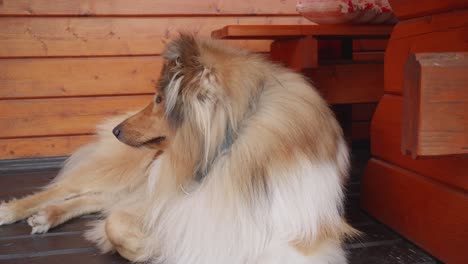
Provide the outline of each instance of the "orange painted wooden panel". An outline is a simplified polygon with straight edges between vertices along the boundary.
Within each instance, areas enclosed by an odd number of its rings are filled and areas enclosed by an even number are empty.
[[[39,157],[68,156],[79,147],[94,140],[96,136],[90,135],[78,135],[74,136],[59,136],[43,137],[27,138],[5,139],[0,139],[0,159],[36,158]]]
[[[445,1],[437,0],[424,0],[424,2],[411,0],[391,0],[389,1],[396,16],[401,19],[405,19],[424,16],[432,14],[440,13],[454,10],[458,10],[464,8],[468,8],[468,1],[464,0],[443,0]]]
[[[389,93],[398,94],[402,94],[404,64],[407,58],[410,53],[433,52],[457,52],[468,51],[468,11],[461,11],[448,14],[436,15],[419,19],[415,19],[399,23],[395,28],[385,54],[385,91]]]
[[[363,38],[370,36],[374,38],[387,38],[390,34],[393,27],[385,25],[349,25],[345,24],[341,25],[301,25],[296,25],[229,25],[212,32],[211,36],[214,38],[225,39],[272,39],[296,37],[307,36],[334,36],[338,37],[351,36]]]
[[[77,96],[88,95],[104,95],[153,93],[155,89],[162,65],[162,59],[158,56],[136,57],[62,58],[28,59],[0,59],[0,98],[43,97]]]
[[[401,150],[410,154],[413,158],[445,155],[468,154],[468,53],[417,53],[409,56],[405,69],[404,94],[404,105]]]
[[[92,97],[70,98],[42,99],[32,99],[6,100],[0,101],[0,138],[9,138],[35,136],[64,135],[89,133],[93,133],[96,124],[103,119],[107,117],[123,114],[131,110],[138,110],[143,108],[154,97],[151,95],[141,95],[137,96]]]
[[[256,15],[279,14],[290,14],[297,15],[296,7],[296,0],[263,0],[233,1],[211,0],[180,0],[178,1],[168,0],[81,0],[61,1],[39,0],[4,0],[0,2],[0,15],[80,15],[86,16],[103,15],[224,15],[239,14]]]
[[[288,40],[279,40],[275,41],[271,44],[271,48],[270,55],[272,60],[283,63],[286,66],[294,70],[299,71],[309,68],[318,68],[318,44],[317,39],[310,37],[304,37],[296,39]]]
[[[447,157],[432,159],[427,159],[413,160],[410,156],[402,154],[400,150],[401,140],[402,118],[403,98],[400,96],[384,95],[379,103],[371,124],[371,153],[381,159],[418,173],[446,183],[452,186],[468,191],[468,159],[461,157]]]
[[[323,65],[316,69],[308,70],[307,74],[318,89],[330,104],[355,103],[360,103],[377,102],[383,93],[383,64],[376,63],[374,64],[370,63],[368,64],[349,64]]]
[[[468,240],[468,193],[451,188],[418,174],[376,159],[371,159],[362,180],[361,204],[370,214],[431,253],[446,263],[468,263],[468,253],[465,248]]]
[[[167,17],[112,17],[94,18],[88,17],[84,18],[68,17],[39,17],[35,18],[23,17],[7,17],[0,19],[0,57],[64,56],[117,55],[151,55],[160,54],[168,40],[177,35],[178,29],[190,32],[197,32],[201,36],[209,36],[212,30],[222,27],[227,24],[286,24],[309,23],[305,18],[299,17],[284,16],[282,17],[179,17],[175,18]],[[233,45],[248,48],[254,51],[264,52],[269,50],[270,40],[239,40],[226,42]]]

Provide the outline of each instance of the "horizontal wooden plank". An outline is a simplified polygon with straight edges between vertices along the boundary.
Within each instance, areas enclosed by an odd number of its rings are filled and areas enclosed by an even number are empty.
[[[393,32],[385,54],[385,91],[394,94],[402,94],[404,65],[410,53],[427,52],[447,52],[468,51],[468,44],[466,40],[468,33],[468,9],[459,11],[435,15],[401,22],[396,25]],[[436,38],[445,41],[434,41]]]
[[[349,263],[364,264],[386,264],[407,263],[434,264],[439,263],[426,253],[421,252],[420,248],[417,247],[402,239],[394,244],[388,241],[382,241],[379,243],[367,244],[363,243],[361,247],[355,248],[351,246],[348,250],[348,259]]]
[[[7,200],[14,198],[23,197],[21,196],[26,195],[38,190],[38,188],[45,186],[47,184],[55,177],[56,173],[52,174],[42,175],[22,175],[20,174],[16,175],[2,176],[1,180],[2,184],[0,190],[0,201]]]
[[[86,218],[77,218],[69,221],[64,224],[52,229],[48,231],[48,235],[49,234],[59,235],[59,233],[70,232],[74,232],[78,231],[83,232],[90,228],[86,225],[94,219]],[[21,222],[16,224],[3,226],[0,230],[0,236],[3,240],[10,239],[7,237],[11,237],[20,236],[26,238],[34,238],[34,234],[28,237],[31,231],[31,227],[25,223]]]
[[[468,23],[466,18],[468,15],[468,9],[463,9],[461,10],[439,14],[435,14],[428,16],[409,20],[400,22],[395,26],[391,36],[391,40],[400,39],[412,36],[434,32],[442,31],[446,31],[450,29],[455,29],[468,26]]]
[[[362,205],[370,214],[389,226],[434,255],[446,263],[468,263],[465,244],[468,239],[468,230],[465,226],[468,222],[468,194],[448,187],[423,176],[376,159],[371,159],[369,163],[362,182]]]
[[[108,57],[74,58],[16,59],[0,59],[0,98],[45,97],[96,95],[137,94],[154,92],[162,65],[162,59],[158,56],[145,56],[143,57]]]
[[[380,101],[371,123],[371,150],[372,154],[384,160],[426,176],[433,178],[457,188],[468,191],[468,163],[465,158],[448,157],[414,160],[410,156],[402,154],[400,150],[401,141],[403,98],[399,96],[384,95]]]
[[[39,264],[60,264],[65,262],[68,264],[81,264],[85,263],[90,264],[126,264],[130,263],[129,261],[117,254],[102,254],[94,250],[90,249],[91,250],[76,252],[66,250],[62,251],[48,251],[44,252],[42,256],[35,257],[12,259],[9,260],[5,263],[12,264],[32,264],[30,263]]]
[[[137,110],[142,108],[152,100],[153,95],[142,95],[138,96],[93,97],[71,98],[43,99],[31,99],[5,100],[0,102],[0,127],[5,128],[0,130],[0,138],[9,138],[39,136],[64,135],[69,135],[91,133],[95,132],[95,125],[103,120],[104,118],[123,114],[131,110]]]
[[[401,39],[390,40],[389,45],[385,54],[385,91],[394,94],[402,94],[404,65],[410,53],[433,52],[455,52],[468,51],[468,43],[466,40],[466,36],[468,36],[468,24],[466,27],[449,30],[449,29]],[[434,41],[434,39],[440,39],[445,41]]]
[[[423,5],[419,1],[404,0],[391,0],[391,4],[393,11],[398,18],[402,19],[406,19],[418,17],[445,12],[456,10],[459,10],[464,8],[468,8],[468,2],[465,0],[446,0],[442,1],[438,0],[425,0]]]
[[[368,64],[349,64],[323,65],[316,69],[306,71],[307,76],[309,77],[327,101],[331,104],[362,103],[377,102],[383,93],[383,64],[375,63]]]
[[[173,37],[178,35],[178,31],[195,32],[200,36],[209,36],[212,31],[227,24],[311,24],[305,18],[285,16],[275,17],[263,17],[259,16],[247,17],[233,17],[142,17],[138,18],[132,17],[77,18],[73,17],[40,17],[36,18],[22,17],[5,17],[0,20],[0,57],[64,56],[122,55],[151,55],[160,54],[166,43]],[[263,52],[269,51],[270,41],[262,40],[251,41],[241,40],[225,42],[232,45],[247,48],[254,51]]]
[[[329,37],[333,36],[338,37],[362,37],[385,38],[389,37],[392,30],[392,26],[382,25],[229,25],[212,32],[211,36],[214,38],[223,39],[271,39],[297,37],[305,36],[324,37]]]
[[[403,89],[404,97],[402,140],[401,148],[404,153],[409,153],[413,158],[463,154],[468,156],[468,52],[459,53],[416,53],[410,55],[405,67],[404,85]]]
[[[0,15],[27,15],[31,16],[44,15],[70,15],[89,16],[112,15],[219,15],[230,15],[235,14],[258,15],[265,15],[286,14],[297,15],[296,6],[296,0],[282,0],[232,1],[210,0],[181,0],[177,1],[167,0],[91,0],[69,1],[31,0],[4,0],[0,2]]]
[[[4,139],[0,139],[0,159],[36,158],[41,157],[68,156],[79,147],[94,140],[96,136],[90,135],[78,135],[74,136],[54,136],[46,137],[24,138]]]
[[[0,240],[0,260],[19,258],[23,257],[34,256],[36,252],[41,252],[51,250],[77,249],[84,248],[93,248],[93,244],[87,241],[83,238],[81,234],[71,233],[73,234],[65,234],[61,236],[51,236],[39,237],[33,240],[25,239],[17,238],[19,239],[4,240]],[[16,257],[19,253],[21,257]]]

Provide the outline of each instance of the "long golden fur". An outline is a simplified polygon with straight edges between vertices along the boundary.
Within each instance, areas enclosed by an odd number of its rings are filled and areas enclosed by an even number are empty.
[[[9,223],[32,215],[28,221],[34,232],[42,232],[77,215],[98,211],[104,212],[107,216],[106,220],[97,221],[86,237],[96,242],[103,252],[114,250],[130,260],[165,263],[346,263],[346,256],[340,245],[344,237],[355,232],[343,219],[343,189],[347,176],[349,158],[342,132],[331,111],[316,90],[302,77],[257,55],[224,46],[215,41],[198,39],[190,35],[183,34],[169,44],[163,54],[165,61],[153,103],[113,128],[113,133],[123,144],[111,137],[109,123],[105,125],[99,141],[76,152],[56,180],[41,193],[0,206],[0,223]],[[164,152],[157,158],[159,151]]]

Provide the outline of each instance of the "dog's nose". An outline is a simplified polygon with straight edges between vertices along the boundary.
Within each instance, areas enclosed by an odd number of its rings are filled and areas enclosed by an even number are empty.
[[[116,138],[119,138],[119,136],[121,132],[120,126],[116,126],[112,131],[112,132]]]

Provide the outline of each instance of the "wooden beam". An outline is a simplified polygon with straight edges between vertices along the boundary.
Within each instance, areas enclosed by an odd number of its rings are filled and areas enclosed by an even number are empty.
[[[389,0],[394,13],[401,20],[418,17],[427,16],[427,15],[440,13],[463,9],[464,8],[468,8],[468,1],[464,0],[425,0],[423,4],[419,1],[405,0]]]
[[[339,104],[366,103],[377,102],[383,94],[383,64],[377,63],[371,63],[367,64],[348,64],[322,65],[315,69],[307,70],[305,73],[311,80],[314,85],[321,93],[330,104]]]
[[[288,40],[278,40],[274,41],[271,45],[271,49],[270,53],[272,60],[283,63],[286,66],[294,70],[299,71],[310,68],[318,68],[318,43],[316,39],[311,37],[305,37],[303,38]]]
[[[371,153],[378,158],[436,180],[442,182],[455,188],[458,188],[468,192],[468,163],[463,158],[450,156],[443,157],[413,160],[410,156],[402,154],[400,149],[402,138],[401,139],[403,108],[403,100],[402,96],[384,95],[380,101],[378,106],[374,114],[371,125]]]
[[[101,18],[85,17],[6,17],[0,18],[0,57],[26,57],[75,56],[101,56],[124,55],[157,55],[161,53],[167,42],[179,34],[180,29],[189,32],[195,32],[200,36],[209,36],[212,31],[227,24],[237,24],[262,25],[270,23],[279,24],[312,23],[306,19],[288,16],[267,17],[255,16],[202,17],[148,17],[105,17]],[[271,40],[225,40],[226,44],[249,49],[256,52],[269,52]]]
[[[461,11],[405,21],[398,24],[395,28],[385,54],[385,91],[394,94],[402,94],[404,66],[408,56],[411,53],[436,52],[453,52],[468,51],[468,44],[466,40],[468,33],[468,10]],[[444,41],[433,41],[439,39]]]
[[[2,0],[0,3],[0,15],[46,16],[106,16],[110,15],[115,16],[145,16],[152,15],[177,16],[184,15],[188,16],[199,15],[216,15],[220,16],[225,15],[299,15],[295,8],[296,0],[267,0],[245,1],[194,0],[181,0],[177,1],[169,0],[160,0],[156,1],[152,0],[91,0],[69,1],[31,0]]]
[[[368,38],[386,38],[390,36],[392,30],[392,26],[384,25],[229,25],[217,30],[213,31],[211,35],[213,38],[224,39],[272,39],[298,37],[310,36],[319,37],[357,37]]]
[[[79,147],[92,141],[96,138],[94,135],[76,135],[74,136],[57,136],[39,137],[27,138],[5,139],[0,139],[0,159],[9,159],[30,158],[47,157],[68,156]]]
[[[141,109],[147,105],[152,99],[154,95],[140,95],[136,96],[91,97],[55,98],[57,99],[30,99],[4,100],[0,101],[0,138],[10,138],[39,136],[66,135],[85,134],[94,133],[96,124],[106,118],[123,114],[129,111],[133,111]]]
[[[9,98],[59,97],[74,96],[88,96],[129,94],[150,94],[154,93],[162,66],[162,58],[158,56],[140,56],[136,57],[105,57],[83,58],[50,58],[28,59],[0,59],[0,99]]]
[[[468,222],[468,196],[466,192],[457,190],[418,174],[377,159],[370,159],[362,181],[361,202],[362,206],[366,211],[379,220],[446,263],[468,263],[468,255],[466,251],[466,241],[468,241],[468,231],[466,227]]]
[[[405,153],[409,154],[414,158],[447,155],[468,154],[468,53],[425,53],[411,54],[408,59],[405,70],[404,81],[404,104],[401,150]]]

